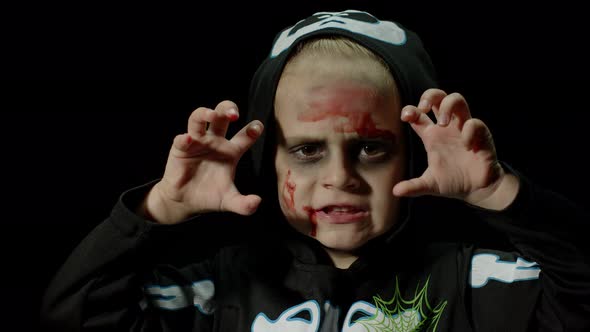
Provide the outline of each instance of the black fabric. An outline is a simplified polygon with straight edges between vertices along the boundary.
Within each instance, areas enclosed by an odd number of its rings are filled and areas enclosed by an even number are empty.
[[[372,241],[360,250],[360,258],[347,269],[335,268],[318,242],[289,229],[276,207],[276,200],[265,199],[258,212],[246,220],[227,213],[201,215],[180,225],[159,225],[139,217],[133,212],[155,182],[124,192],[109,217],[88,235],[65,262],[49,286],[43,300],[41,318],[44,331],[361,331],[364,324],[372,324],[373,330],[395,330],[392,326],[385,328],[384,323],[393,322],[397,331],[590,331],[590,269],[585,234],[590,218],[586,212],[557,194],[537,187],[521,174],[504,163],[508,171],[519,176],[521,190],[513,203],[504,211],[489,211],[454,200],[428,196],[406,201],[403,222],[390,233]],[[435,86],[432,66],[417,36],[406,29],[406,42],[397,46],[345,30],[330,27],[299,36],[296,41],[327,33],[347,36],[372,49],[385,59],[402,88],[404,103],[415,103],[424,89]],[[278,77],[293,45],[265,60],[253,79],[251,95],[250,117],[263,120],[272,135],[272,105]],[[276,185],[272,168],[264,169],[273,150],[261,148],[272,145],[271,135],[252,151],[260,176],[272,186]],[[528,269],[534,274],[525,278],[481,273],[490,266],[501,272],[503,267],[514,267],[511,273],[517,274]],[[327,17],[324,12],[296,24],[299,32]],[[377,20],[368,13],[348,12],[357,19],[374,24]],[[215,244],[210,234],[228,234],[228,240]],[[477,263],[479,258],[491,260],[488,265]]]
[[[587,331],[590,327],[590,268],[583,233],[590,219],[587,213],[556,194],[537,187],[521,176],[523,189],[510,207],[503,211],[490,211],[461,204],[443,204],[432,211],[419,210],[413,216],[416,225],[440,225],[431,229],[421,227],[411,236],[398,237],[394,242],[381,241],[348,269],[340,270],[328,263],[317,245],[297,239],[269,239],[263,242],[253,238],[237,246],[224,246],[207,257],[190,262],[166,261],[162,256],[182,254],[172,250],[180,232],[187,230],[186,226],[156,225],[133,215],[133,208],[125,205],[149,191],[149,185],[133,189],[123,195],[110,217],[93,231],[72,254],[52,282],[44,298],[41,316],[45,331],[257,331],[266,322],[275,322],[285,313],[306,303],[316,305],[319,311],[300,319],[321,324],[322,331],[338,331],[351,322],[346,314],[357,308],[394,299],[396,294],[410,303],[422,290],[427,292],[421,309],[432,319],[435,307],[443,311],[436,325],[423,331]],[[490,279],[482,286],[471,286],[472,261],[477,255],[496,256],[504,264],[513,264],[520,259],[537,263],[541,272],[537,279],[506,282]],[[144,294],[146,285],[157,285],[163,289],[189,287],[202,281],[215,283],[214,312],[205,314],[196,306],[190,305],[194,295],[186,293],[188,304],[173,310],[161,308]],[[193,232],[194,250],[210,251],[206,226],[201,232]],[[471,225],[465,232],[443,240],[438,232],[448,226],[452,230],[454,224]],[[415,218],[427,218],[433,212],[437,220],[423,220]],[[497,235],[507,241],[498,247]],[[206,215],[190,222],[206,222]],[[199,256],[199,252],[183,252],[187,256]],[[218,214],[215,221],[227,226]],[[360,310],[358,318],[369,319]],[[397,304],[413,310],[398,299]],[[477,225],[486,225],[479,234]],[[300,314],[311,314],[303,309]]]

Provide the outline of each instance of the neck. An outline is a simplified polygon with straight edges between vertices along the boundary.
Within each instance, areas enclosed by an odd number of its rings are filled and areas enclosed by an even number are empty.
[[[324,248],[331,259],[336,268],[343,269],[348,269],[356,260],[359,257],[347,251],[341,251],[328,248]]]

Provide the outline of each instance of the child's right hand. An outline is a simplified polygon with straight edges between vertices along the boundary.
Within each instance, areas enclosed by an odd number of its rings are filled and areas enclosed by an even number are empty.
[[[258,195],[241,195],[234,183],[235,171],[239,160],[261,134],[264,125],[259,121],[255,120],[245,126],[229,140],[225,138],[230,122],[236,121],[239,117],[237,105],[230,101],[222,101],[214,110],[201,107],[192,112],[188,121],[188,133],[176,136],[170,151],[163,177],[150,191],[139,210],[140,215],[159,223],[170,224],[179,223],[196,214],[215,211],[229,211],[244,215],[249,215],[255,212],[261,200]]]

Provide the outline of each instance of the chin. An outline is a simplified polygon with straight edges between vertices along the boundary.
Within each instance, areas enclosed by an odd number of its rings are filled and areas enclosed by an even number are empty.
[[[361,237],[357,234],[332,234],[326,235],[318,234],[320,235],[316,238],[323,246],[333,250],[348,252],[354,251],[366,244],[370,240],[365,237]]]

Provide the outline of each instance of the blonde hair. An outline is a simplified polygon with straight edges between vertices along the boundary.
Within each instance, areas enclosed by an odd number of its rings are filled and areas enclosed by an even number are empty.
[[[360,44],[348,38],[340,36],[321,36],[317,38],[307,40],[297,45],[287,60],[287,65],[297,62],[303,58],[326,57],[339,57],[349,59],[359,65],[352,68],[346,68],[357,74],[369,78],[381,88],[386,89],[396,88],[395,81],[387,64],[382,58],[372,51]]]
[[[291,57],[297,56],[298,54],[307,52],[321,54],[330,55],[336,52],[343,55],[358,56],[364,56],[375,59],[383,65],[387,69],[386,63],[372,51],[358,43],[348,38],[340,36],[324,36],[318,38],[310,39],[297,45],[294,51],[292,52]]]

